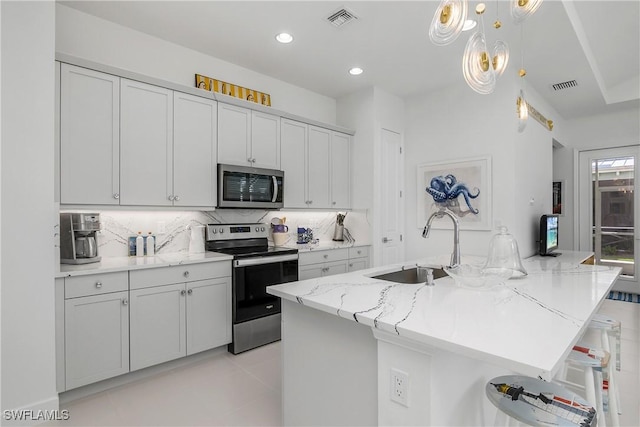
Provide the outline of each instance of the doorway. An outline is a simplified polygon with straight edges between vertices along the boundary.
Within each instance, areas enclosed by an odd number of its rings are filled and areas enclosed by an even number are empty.
[[[622,267],[621,277],[614,287],[618,291],[640,293],[638,266],[640,248],[638,247],[639,235],[635,225],[639,223],[638,208],[638,191],[634,191],[638,176],[638,169],[635,165],[640,157],[640,145],[625,147],[585,151],[579,153],[579,250],[594,252],[596,264]]]
[[[381,169],[380,184],[381,192],[380,196],[381,204],[381,240],[380,244],[381,254],[381,266],[400,262],[404,259],[404,245],[402,241],[403,215],[402,183],[401,179],[402,169],[402,157],[401,134],[382,127],[381,132]]]

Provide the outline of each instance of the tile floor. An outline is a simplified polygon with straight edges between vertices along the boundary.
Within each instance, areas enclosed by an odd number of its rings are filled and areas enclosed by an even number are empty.
[[[226,353],[143,380],[122,386],[62,405],[70,414],[70,420],[47,425],[82,426],[218,426],[277,426],[282,424],[281,404],[280,343],[274,343],[237,356]],[[600,312],[616,317],[623,321],[620,384],[622,411],[621,424],[627,426],[640,426],[640,304],[606,300]]]

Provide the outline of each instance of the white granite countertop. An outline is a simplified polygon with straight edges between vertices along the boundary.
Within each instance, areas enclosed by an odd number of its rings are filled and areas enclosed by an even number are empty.
[[[434,286],[395,283],[369,277],[416,264],[437,266],[449,263],[449,255],[337,275],[271,286],[267,292],[282,298],[415,341],[500,366],[522,374],[549,379],[554,375],[567,354],[583,333],[590,318],[606,297],[621,271],[618,267],[580,265],[591,253],[563,251],[563,255],[554,258],[536,256],[522,261],[529,275],[524,278],[505,281],[490,289],[471,289],[460,287],[449,277],[437,279]],[[483,258],[463,256],[462,263],[482,265]]]
[[[141,257],[103,257],[100,262],[81,265],[60,264],[60,271],[56,273],[55,278],[122,271],[126,271],[138,269],[162,267],[207,262],[225,261],[234,259],[231,255],[213,252],[207,252],[198,254],[178,253],[172,253]]]
[[[319,243],[311,244],[313,243],[304,244],[300,244],[294,243],[285,245],[285,247],[297,249],[301,252],[305,252],[327,250],[342,249],[346,249],[354,247],[359,247],[370,246],[369,244],[359,243],[353,242],[355,243],[338,242],[330,240],[326,241],[321,240]]]

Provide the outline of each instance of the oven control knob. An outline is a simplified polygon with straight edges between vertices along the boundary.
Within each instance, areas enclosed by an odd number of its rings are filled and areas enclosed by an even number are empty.
[[[260,229],[263,233],[265,231],[265,227],[261,227]]]
[[[212,230],[213,235],[214,234],[218,233],[217,232],[217,231],[214,227]]]
[[[224,232],[224,229],[223,228],[219,228],[219,233],[223,234],[222,233]]]
[[[258,232],[259,232],[259,227],[255,227],[255,231]]]

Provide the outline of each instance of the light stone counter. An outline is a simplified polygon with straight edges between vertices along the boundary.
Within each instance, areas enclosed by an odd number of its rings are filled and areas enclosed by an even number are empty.
[[[358,339],[364,342],[354,365],[344,374],[350,375],[368,363],[377,366],[377,381],[369,385],[377,389],[377,424],[479,425],[494,417],[482,391],[490,375],[516,373],[550,380],[559,369],[566,356],[582,335],[591,317],[597,310],[619,276],[621,268],[581,264],[591,253],[565,251],[556,258],[535,256],[522,262],[529,275],[524,278],[505,281],[490,289],[472,289],[460,287],[449,277],[437,279],[434,286],[395,283],[370,277],[406,266],[424,265],[439,266],[448,264],[449,255],[343,274],[272,286],[268,292],[283,299],[283,353],[285,358],[301,350],[300,342],[312,347],[314,339],[333,340],[330,335],[353,329],[348,323],[366,325],[378,346],[368,344],[366,330],[361,327],[351,332],[352,350],[345,349],[339,354],[318,356],[317,363],[322,364],[327,358],[348,357],[350,351],[356,352]],[[399,368],[412,374],[411,385],[424,400],[424,407],[401,408],[389,399],[389,369]],[[306,414],[296,409],[301,401],[285,393],[285,424],[308,423],[333,423],[323,413]],[[310,400],[337,366],[326,367],[313,387],[300,386],[299,394]],[[284,384],[293,394],[298,384],[284,361]],[[474,410],[463,416],[456,407],[463,396],[469,398]],[[433,390],[448,387],[449,381],[456,398],[443,398]],[[482,265],[483,258],[463,256],[462,263]],[[335,351],[339,344],[325,344],[313,351]],[[363,421],[346,412],[339,414],[355,424]],[[363,390],[371,369],[368,374],[362,373],[358,390]],[[313,317],[304,330],[297,330],[308,314]],[[333,326],[313,332],[325,322]],[[312,364],[313,352],[303,356]],[[347,396],[336,398],[336,405]],[[365,412],[370,403],[359,408]],[[422,356],[411,355],[414,350]],[[306,406],[303,411],[314,411]]]
[[[100,262],[82,265],[60,264],[60,271],[56,273],[55,278],[85,275],[150,268],[165,267],[189,264],[233,260],[232,256],[220,253],[209,252],[195,254],[181,253],[171,253],[152,256],[138,257],[103,257]]]

